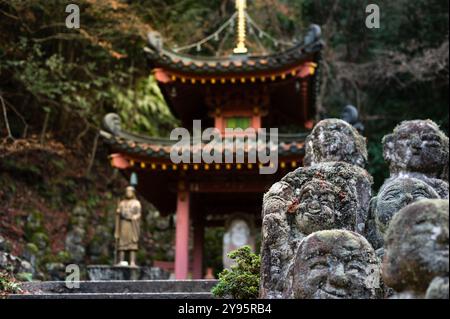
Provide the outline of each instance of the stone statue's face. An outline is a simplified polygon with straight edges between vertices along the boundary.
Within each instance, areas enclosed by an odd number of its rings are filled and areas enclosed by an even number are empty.
[[[431,186],[420,180],[413,178],[397,178],[381,190],[380,194],[378,195],[375,213],[375,218],[378,230],[383,234],[385,233],[394,214],[404,207],[414,202],[424,199],[436,199],[440,197]]]
[[[438,129],[426,122],[420,123],[406,123],[396,130],[393,136],[393,141],[391,149],[393,160],[397,162],[393,165],[420,172],[443,166],[447,162],[448,156],[448,145],[444,148],[444,142],[443,135],[439,133]]]
[[[362,167],[367,163],[367,152],[365,140],[351,125],[343,120],[333,119],[328,119],[320,122],[315,126],[312,132],[307,138],[305,148],[306,153],[304,161],[306,166],[327,162],[345,162]]]
[[[126,190],[125,195],[127,199],[131,199],[135,197],[135,192],[134,188],[130,187],[127,187]]]
[[[231,240],[234,245],[239,247],[247,244],[249,240],[250,232],[249,228],[246,222],[244,221],[236,221],[231,230]]]
[[[373,249],[362,236],[348,231],[333,230],[318,232],[306,237],[300,245],[295,261],[294,270],[293,290],[295,298],[300,299],[342,299],[375,298],[375,289],[379,287],[380,272]]]
[[[304,185],[300,191],[299,204],[296,216],[297,227],[305,234],[309,234],[315,231],[334,228],[335,223],[338,212],[335,211],[335,205],[338,199],[338,195],[337,191],[333,185],[324,181],[314,180]]]
[[[448,214],[448,202],[443,200],[437,200],[447,207],[446,217],[442,218],[437,218],[436,207],[427,204],[433,200],[426,200],[411,205],[403,209],[394,219],[387,234],[385,244],[385,252],[383,264],[383,275],[388,285],[399,291],[408,290],[424,293],[428,287],[429,283],[437,276],[448,275],[449,267],[449,237]]]
[[[345,158],[341,155],[350,154],[354,152],[355,148],[354,137],[345,133],[345,132],[338,130],[329,130],[325,128],[320,131],[319,136],[319,142],[320,140],[319,148],[323,158],[331,160],[337,160],[342,157]]]

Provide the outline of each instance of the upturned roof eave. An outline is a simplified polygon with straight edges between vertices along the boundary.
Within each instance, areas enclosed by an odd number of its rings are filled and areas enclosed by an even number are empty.
[[[302,44],[298,44],[291,48],[278,53],[269,55],[241,56],[233,55],[219,58],[213,57],[201,57],[177,53],[164,47],[159,50],[153,48],[147,47],[144,50],[153,68],[160,68],[180,74],[204,75],[214,75],[218,74],[223,75],[269,73],[294,67],[306,61],[316,61],[318,58],[318,54],[324,46],[323,40],[318,40],[308,46]]]

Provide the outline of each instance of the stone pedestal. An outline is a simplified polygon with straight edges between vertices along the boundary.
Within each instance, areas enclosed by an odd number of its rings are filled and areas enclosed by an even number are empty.
[[[97,265],[87,266],[87,273],[89,281],[113,281],[136,280],[160,280],[169,279],[170,274],[162,269],[155,267],[135,267],[119,266]]]

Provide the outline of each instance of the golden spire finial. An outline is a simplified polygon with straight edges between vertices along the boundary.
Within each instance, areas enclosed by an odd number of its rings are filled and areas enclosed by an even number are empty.
[[[247,7],[246,0],[236,0],[236,8],[238,12],[237,36],[237,45],[233,52],[236,54],[245,54],[249,51],[248,50],[245,43],[246,41],[246,16],[245,11]]]

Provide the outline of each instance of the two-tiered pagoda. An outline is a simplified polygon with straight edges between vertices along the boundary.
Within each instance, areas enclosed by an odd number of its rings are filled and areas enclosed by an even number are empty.
[[[301,165],[304,153],[304,139],[308,131],[313,127],[316,113],[316,93],[318,89],[318,70],[322,45],[319,28],[313,25],[303,41],[282,52],[271,55],[254,56],[248,53],[245,44],[245,1],[238,0],[238,32],[236,49],[232,55],[219,58],[206,58],[180,54],[165,48],[160,37],[156,34],[149,35],[149,46],[144,49],[160,88],[171,110],[185,128],[192,131],[193,120],[201,120],[203,128],[214,127],[223,132],[227,128],[279,128],[278,157],[278,169],[275,175],[260,175],[259,163],[184,163],[174,164],[170,158],[171,147],[178,141],[134,134],[121,130],[119,116],[109,114],[105,118],[102,134],[111,150],[111,165],[121,170],[127,177],[136,172],[139,181],[137,192],[155,205],[162,215],[176,214],[175,275],[176,279],[187,279],[190,273],[193,279],[203,278],[203,244],[205,227],[223,226],[225,216],[237,212],[244,213],[259,226],[263,192],[288,172]],[[193,231],[193,250],[190,249],[190,231],[192,225]],[[192,147],[192,152],[200,151]]]

